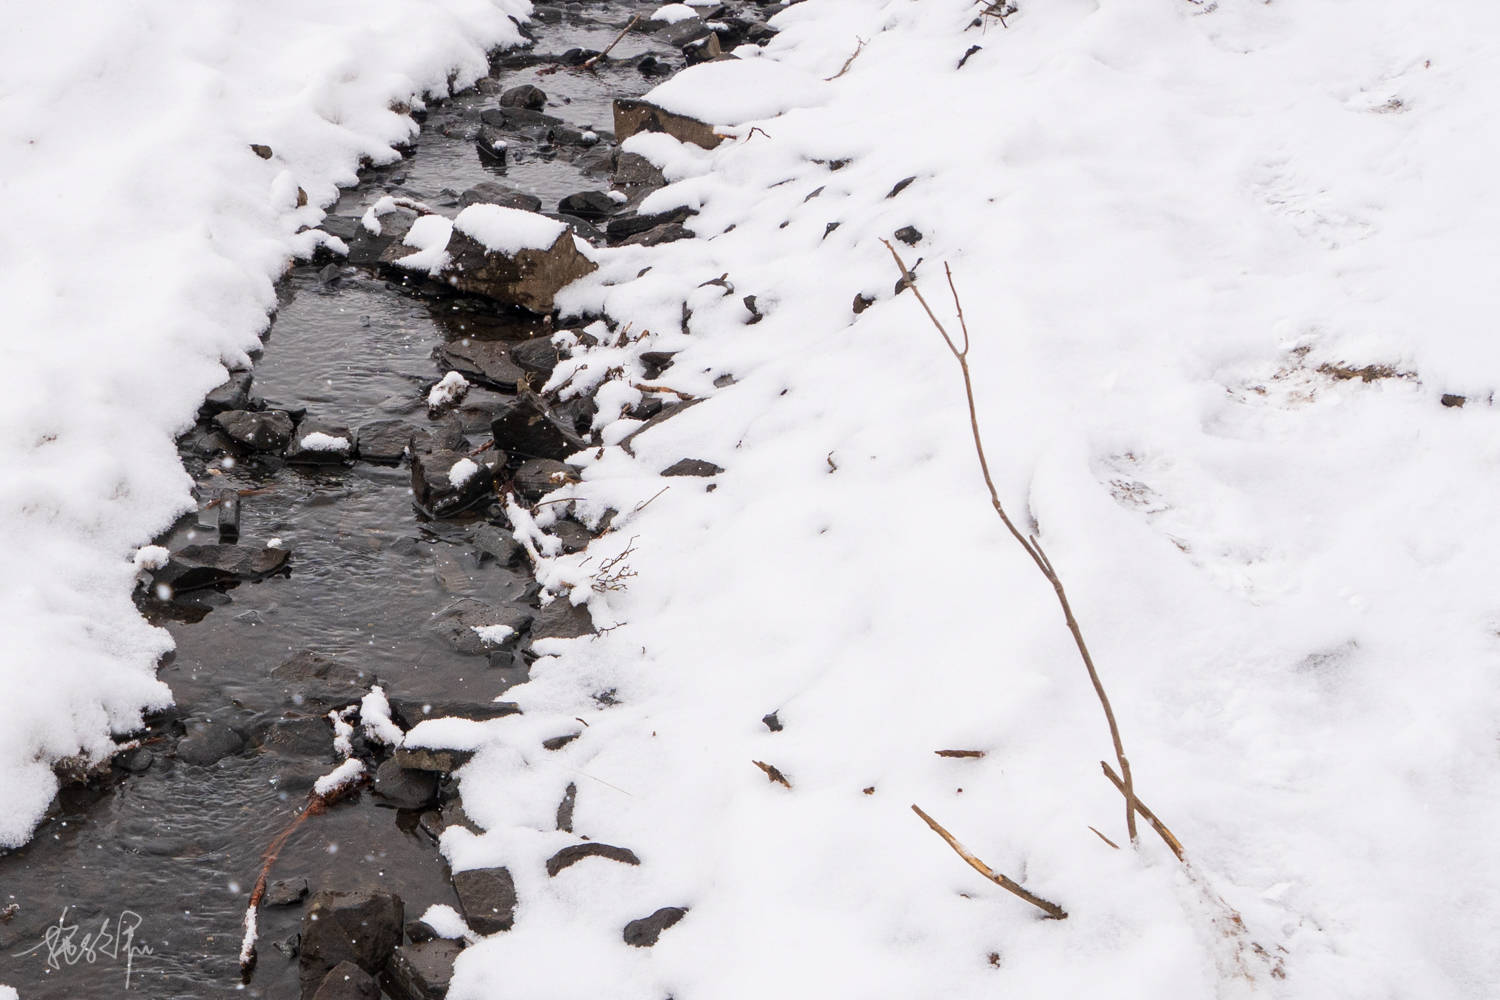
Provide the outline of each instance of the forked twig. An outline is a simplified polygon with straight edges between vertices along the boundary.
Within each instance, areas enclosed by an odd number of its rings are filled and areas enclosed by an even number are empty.
[[[945,273],[962,333],[961,347],[934,313],[896,249],[888,240],[882,240],[900,270],[905,286],[910,288],[960,367],[964,385],[972,435],[981,470],[994,510],[1017,543],[1024,549],[1053,588],[1068,627],[1105,715],[1123,780],[1118,786],[1126,801],[1126,822],[1128,835],[1133,844],[1137,842],[1136,813],[1142,808],[1135,796],[1132,774],[1113,709],[1073,611],[1062,581],[1036,537],[1023,534],[1004,509],[988,465],[977,412],[972,375],[968,361],[970,338],[960,299],[950,268],[945,264]],[[1175,844],[1174,851],[1180,856],[1181,844]]]
[[[1165,824],[1143,803],[1131,793],[1136,810],[1158,834],[1179,860],[1186,863],[1185,853],[1181,843]],[[1125,790],[1123,781],[1105,761],[1100,761],[1105,776],[1124,794]]]
[[[1042,910],[1052,919],[1066,919],[1068,914],[1062,907],[1031,892],[1015,881],[1000,873],[996,872],[970,852],[946,829],[914,803],[911,808],[920,817],[968,864],[989,880]]]

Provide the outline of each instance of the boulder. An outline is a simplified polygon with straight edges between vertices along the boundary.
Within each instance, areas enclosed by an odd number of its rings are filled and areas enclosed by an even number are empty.
[[[229,438],[242,448],[254,452],[281,452],[290,440],[294,425],[290,414],[281,410],[254,411],[240,409],[223,411],[214,416],[213,421]]]
[[[576,470],[563,462],[551,459],[529,459],[521,464],[514,472],[512,481],[518,494],[529,503],[534,503],[561,486],[579,482]]]
[[[590,222],[601,220],[614,213],[620,207],[604,192],[595,190],[573,193],[559,201],[558,212],[578,217]]]
[[[152,581],[158,586],[166,585],[175,594],[204,588],[262,579],[279,571],[285,566],[289,557],[288,549],[244,546],[233,544],[198,544],[186,546],[172,554],[166,566],[154,572]]]
[[[442,450],[413,455],[411,466],[413,497],[420,509],[430,516],[437,518],[455,515],[491,498],[495,469],[505,461],[505,453],[495,451],[473,457],[455,451]]]
[[[606,226],[607,235],[611,241],[621,241],[647,232],[658,227],[682,222],[696,213],[693,209],[686,206],[659,213],[635,214],[612,218]]]
[[[302,464],[342,464],[351,459],[354,453],[354,435],[347,427],[312,418],[306,418],[298,426],[286,448],[285,455],[287,461]]]
[[[187,736],[177,744],[176,757],[186,763],[207,767],[244,749],[245,738],[228,724],[203,720],[190,724]]]
[[[724,52],[717,34],[711,32],[705,36],[683,46],[682,51],[687,65],[691,66],[716,59],[722,56]]]
[[[373,975],[379,973],[401,940],[404,908],[401,898],[383,890],[362,890],[346,892],[323,890],[313,895],[304,912],[300,956],[300,976],[305,994],[310,986],[323,982],[328,973],[344,962],[352,963],[364,972]]]
[[[377,678],[372,674],[311,651],[303,651],[294,655],[271,671],[270,677],[282,685],[282,696],[296,705],[307,710],[320,712],[361,700],[370,685],[378,682]]]
[[[655,246],[680,240],[693,238],[694,233],[679,223],[670,223],[652,228],[647,231],[633,236],[622,241],[623,245]]]
[[[526,392],[521,394],[496,417],[490,428],[497,447],[526,457],[562,460],[589,445],[568,426],[534,393]]]
[[[567,598],[563,597],[554,600],[537,612],[532,622],[531,634],[533,639],[546,638],[574,638],[592,634],[594,630],[591,615],[586,605],[573,605]]]
[[[344,961],[328,971],[311,995],[311,1000],[379,1000],[380,990],[375,978],[352,962]]]
[[[518,191],[493,181],[483,181],[467,190],[460,196],[459,203],[462,208],[474,204],[493,204],[525,211],[538,212],[542,206],[541,199],[533,195]]]
[[[435,781],[437,775],[449,774],[466,764],[473,756],[473,751],[444,748],[402,747],[396,750],[392,760],[398,767],[414,773],[425,773]],[[376,779],[378,792],[379,773]],[[399,808],[414,808],[403,805]]]
[[[532,615],[525,609],[509,606],[495,606],[473,598],[463,598],[452,603],[436,614],[426,629],[444,640],[458,652],[467,655],[483,655],[510,646],[531,621]],[[487,638],[481,630],[495,626],[512,630],[504,639]]]
[[[309,886],[306,878],[297,877],[271,881],[262,900],[264,906],[289,906],[299,903],[308,895]]]
[[[558,349],[549,336],[540,336],[513,344],[510,351],[513,362],[529,374],[540,376],[532,382],[540,384],[550,377],[559,360]]]
[[[546,106],[547,96],[544,91],[534,85],[526,84],[505,90],[500,96],[498,102],[503,107],[524,108],[539,111]]]
[[[517,899],[513,878],[506,867],[472,869],[454,873],[453,882],[466,922],[478,934],[489,934],[508,930],[513,926]]]
[[[454,963],[463,946],[455,941],[438,939],[396,947],[381,979],[386,992],[394,1000],[442,1000],[446,995],[452,976]]]
[[[252,372],[248,371],[231,372],[226,381],[208,393],[200,407],[199,414],[200,419],[207,419],[219,413],[231,410],[243,410],[249,408],[251,386],[253,378]]]
[[[437,777],[428,769],[407,769],[394,757],[385,761],[377,768],[373,784],[373,793],[380,804],[402,809],[423,809],[435,803],[437,798]]]
[[[572,282],[595,271],[598,265],[583,255],[566,226],[540,215],[491,205],[472,205],[459,215],[446,248],[449,260],[438,276],[459,291],[482,296],[540,314],[552,313],[555,293]]]
[[[364,461],[380,464],[396,465],[401,462],[419,429],[403,421],[395,419],[373,421],[360,426],[355,433],[355,448],[358,455]]]
[[[697,145],[705,149],[714,149],[722,140],[711,125],[685,115],[676,114],[642,99],[617,98],[613,103],[615,130],[618,140],[623,142],[626,138],[639,132],[663,132],[683,142]]]
[[[458,372],[469,379],[510,392],[515,392],[518,380],[528,374],[513,358],[514,344],[509,342],[467,339],[440,345],[435,352],[439,365]]]

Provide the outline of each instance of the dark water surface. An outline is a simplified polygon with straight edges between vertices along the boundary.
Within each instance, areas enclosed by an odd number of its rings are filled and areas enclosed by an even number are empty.
[[[534,587],[524,572],[481,557],[468,540],[484,518],[431,523],[412,508],[409,470],[364,464],[322,470],[247,459],[228,468],[187,457],[206,500],[225,488],[243,490],[242,545],[278,538],[292,553],[290,574],[205,595],[192,610],[142,603],[176,637],[177,651],[160,669],[178,702],[145,733],[150,765],[136,773],[118,765],[101,781],[67,787],[31,845],[0,857],[0,978],[28,1000],[118,998],[297,997],[297,962],[276,948],[299,930],[301,907],[262,908],[259,963],[251,983],[240,985],[237,962],[244,909],[267,843],[297,815],[315,778],[338,762],[310,707],[290,701],[269,673],[293,654],[311,649],[357,667],[398,698],[486,703],[526,676],[523,656],[464,656],[422,626],[452,600],[471,595],[495,604],[528,602]],[[299,408],[348,426],[391,416],[426,422],[423,393],[442,371],[431,355],[436,345],[458,336],[519,336],[537,332],[510,318],[471,314],[402,293],[366,271],[303,265],[283,282],[281,307],[254,370],[254,393],[276,405]],[[403,896],[409,920],[433,903],[456,904],[444,863],[415,815],[379,807],[366,792],[309,820],[281,851],[272,878],[306,877],[313,889],[377,885]],[[540,196],[549,211],[564,194],[607,187],[608,178],[587,178],[563,158],[548,160],[525,147],[503,176],[480,163],[471,140],[474,114],[495,104],[495,95],[469,92],[430,110],[414,156],[369,174],[333,211],[355,216],[388,189],[453,212],[457,194],[482,180],[497,180]],[[550,94],[547,112],[579,126],[611,129],[609,99],[643,93],[653,83],[628,65],[607,65],[594,74],[529,68],[497,72],[501,87],[535,82]],[[608,3],[539,9],[537,53],[607,45],[633,13],[649,13],[656,6]],[[175,758],[175,745],[186,724],[227,724],[247,739],[245,749],[205,768]],[[215,541],[213,510],[184,518],[161,544]],[[632,34],[612,54],[619,59],[651,50],[680,65],[681,57],[651,37]],[[273,723],[303,719],[312,739],[288,744],[272,736]],[[480,422],[469,428],[471,446],[487,437]]]

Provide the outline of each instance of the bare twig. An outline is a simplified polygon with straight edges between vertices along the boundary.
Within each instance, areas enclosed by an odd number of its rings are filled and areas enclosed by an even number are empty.
[[[982,758],[986,755],[985,751],[979,750],[968,750],[949,749],[933,751],[937,756],[948,758]]]
[[[1136,810],[1158,834],[1179,860],[1186,863],[1185,853],[1181,843],[1165,824],[1143,803],[1130,792]],[[1107,762],[1101,761],[1101,766],[1105,775],[1122,794],[1126,794],[1124,783]]]
[[[1066,919],[1068,914],[1061,906],[1036,895],[1003,874],[996,872],[969,851],[939,823],[914,803],[911,808],[920,817],[968,864],[989,880],[1042,910],[1052,919]]]
[[[630,31],[640,19],[641,15],[636,13],[612,42],[602,51],[586,60],[581,65],[581,69],[591,69],[596,63],[604,58]]]
[[[1136,813],[1140,805],[1135,797],[1133,779],[1115,715],[1060,578],[1036,537],[1023,534],[1004,509],[988,465],[977,412],[972,375],[968,360],[970,337],[960,300],[950,268],[945,263],[945,273],[962,334],[961,346],[939,320],[916,284],[914,277],[892,244],[887,240],[882,240],[901,272],[903,280],[912,291],[958,364],[962,374],[973,440],[981,470],[994,510],[1017,543],[1024,549],[1053,588],[1067,625],[1105,715],[1123,780],[1119,787],[1126,801],[1126,826],[1131,843],[1137,842]]]
[[[1088,828],[1098,836],[1101,840],[1112,848],[1119,849],[1119,845],[1109,838],[1096,828],[1090,825]]]
[[[634,507],[632,513],[638,513],[643,510],[653,502],[657,498],[670,489],[670,486],[665,486],[651,497],[646,500],[641,502]]]
[[[856,36],[857,41],[857,45],[855,49],[845,62],[842,67],[837,73],[830,77],[826,78],[824,82],[831,82],[845,75],[866,44],[865,40]]]

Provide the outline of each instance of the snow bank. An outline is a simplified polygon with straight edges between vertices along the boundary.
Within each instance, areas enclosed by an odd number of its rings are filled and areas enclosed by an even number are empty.
[[[654,208],[693,203],[698,240],[600,253],[600,273],[568,290],[565,305],[604,306],[651,336],[565,367],[636,377],[639,351],[679,351],[657,383],[707,399],[585,465],[575,495],[622,513],[586,553],[542,560],[543,579],[576,584],[607,634],[553,643],[512,697],[530,718],[577,719],[571,743],[475,756],[461,776],[465,809],[487,832],[447,831],[442,844],[455,866],[508,865],[522,901],[514,930],[480,941],[460,957],[450,997],[745,996],[1487,997],[1500,977],[1500,875],[1492,840],[1500,821],[1495,497],[1500,495],[1500,340],[1493,333],[1500,205],[1489,177],[1500,148],[1500,10],[1444,1],[1418,16],[1397,2],[1028,3],[1004,31],[958,0],[820,0],[787,8],[765,56],[819,81],[811,102],[703,155],[711,168],[653,195]],[[879,241],[902,230],[928,300],[957,334],[941,265],[951,262],[972,335],[977,404],[1001,498],[1061,571],[1118,713],[1140,793],[1186,843],[1193,878],[1145,830],[1139,851],[1111,849],[1089,827],[1123,843],[1121,799],[1099,773],[1111,741],[1049,588],[993,515],[976,466],[958,370]],[[1055,922],[981,879],[911,812],[918,803],[985,861],[1070,911]],[[640,867],[593,862],[547,877],[544,860],[579,836],[635,850]],[[651,949],[625,944],[622,927],[666,905],[689,910]],[[631,544],[626,589],[594,593],[589,580]],[[709,484],[656,474],[686,456],[724,467]],[[702,112],[712,121],[741,98],[701,88]],[[573,835],[556,830],[555,805],[574,784]],[[599,418],[607,441],[632,428],[611,407]],[[776,766],[792,787],[770,782],[754,761]]]
[[[520,38],[507,13],[525,14],[526,0],[326,0],[314,6],[285,0],[241,4],[230,0],[144,0],[126,5],[92,4],[84,17],[73,7],[42,4],[13,8],[0,39],[0,177],[11,238],[0,242],[0,299],[7,303],[6,336],[0,350],[0,574],[0,625],[7,635],[0,670],[0,847],[23,843],[56,790],[49,763],[79,750],[98,757],[110,752],[110,734],[135,728],[144,709],[166,705],[171,695],[153,674],[169,636],[144,624],[129,599],[136,572],[130,553],[190,505],[189,482],[178,462],[172,438],[187,426],[203,394],[225,378],[225,364],[244,364],[275,302],[272,284],[299,240],[296,229],[316,223],[341,184],[353,183],[360,157],[388,163],[415,125],[391,105],[446,91],[450,72],[462,84],[485,72],[485,47]]]
[[[650,91],[645,99],[668,111],[716,124],[734,125],[775,116],[791,108],[817,103],[820,95],[816,78],[803,71],[772,59],[748,57],[758,50],[751,49],[746,58],[703,63],[685,70]]]
[[[535,213],[489,204],[474,204],[460,212],[453,223],[454,230],[472,238],[494,253],[514,254],[525,249],[544,249],[552,247],[567,228],[565,224]]]

